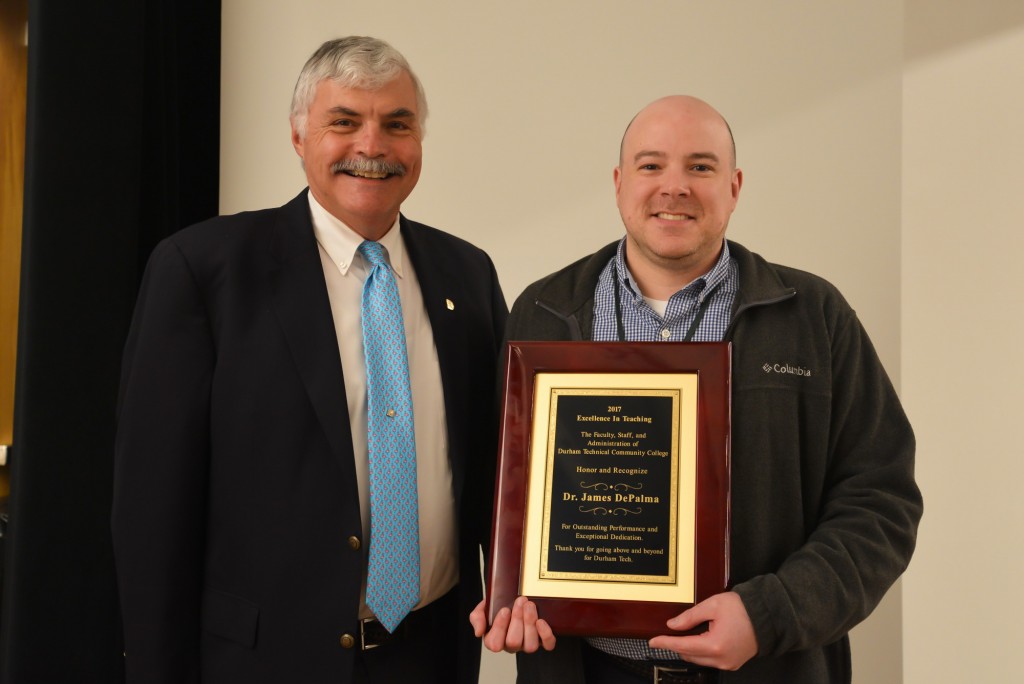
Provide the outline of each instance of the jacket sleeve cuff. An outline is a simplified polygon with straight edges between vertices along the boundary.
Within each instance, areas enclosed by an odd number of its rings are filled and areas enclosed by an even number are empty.
[[[757,641],[759,656],[776,656],[786,649],[782,645],[781,632],[778,625],[778,611],[772,609],[772,605],[778,602],[770,598],[782,590],[781,585],[773,575],[762,575],[737,585],[732,589],[740,596],[753,627]]]

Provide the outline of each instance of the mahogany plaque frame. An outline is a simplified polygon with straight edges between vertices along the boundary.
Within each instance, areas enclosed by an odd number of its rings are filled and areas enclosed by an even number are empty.
[[[588,374],[596,378],[590,385],[602,386],[601,377],[607,376],[610,386],[619,387],[616,377],[622,374],[673,374],[696,375],[696,464],[693,488],[692,570],[672,574],[693,582],[693,602],[629,600],[630,589],[618,582],[607,582],[608,598],[592,598],[605,592],[601,579],[589,583],[599,589],[585,597],[571,591],[565,596],[531,596],[540,617],[546,619],[556,634],[647,638],[660,634],[674,633],[665,626],[666,620],[701,601],[728,588],[730,492],[731,381],[731,343],[509,342],[507,349],[490,557],[487,575],[487,611],[489,621],[523,592],[524,568],[536,568],[524,555],[527,520],[532,499],[529,495],[535,421],[550,421],[551,415],[535,415],[535,391],[539,374]]]

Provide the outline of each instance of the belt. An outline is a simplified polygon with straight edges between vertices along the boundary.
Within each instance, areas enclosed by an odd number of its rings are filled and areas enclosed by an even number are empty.
[[[718,680],[717,671],[681,661],[658,661],[636,660],[607,653],[598,649],[592,648],[591,650],[619,668],[654,684],[717,684]]]
[[[456,590],[452,589],[446,595],[419,609],[408,613],[392,634],[388,632],[386,628],[375,618],[371,617],[359,620],[359,646],[362,651],[370,650],[389,642],[400,641],[410,637],[410,633],[414,634],[422,628],[428,634],[434,631],[431,624],[438,608],[444,609],[446,604],[456,600]]]
[[[360,648],[364,651],[372,649],[377,647],[393,638],[401,638],[405,629],[406,620],[399,624],[394,633],[389,633],[386,629],[376,618],[371,617],[359,620],[360,636]]]

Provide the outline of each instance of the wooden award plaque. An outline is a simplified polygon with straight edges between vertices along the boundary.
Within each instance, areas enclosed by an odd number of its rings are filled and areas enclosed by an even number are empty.
[[[507,354],[487,598],[489,620],[521,594],[530,597],[556,634],[647,638],[670,632],[665,620],[728,587],[729,548],[731,344],[725,343],[509,342]]]

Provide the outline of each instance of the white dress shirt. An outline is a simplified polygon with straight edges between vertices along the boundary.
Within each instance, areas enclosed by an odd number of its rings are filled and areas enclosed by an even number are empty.
[[[404,246],[397,217],[394,226],[378,241],[385,249],[397,282],[402,306],[412,390],[417,466],[420,537],[421,600],[417,608],[424,606],[448,592],[458,581],[458,544],[451,470],[448,456],[443,389],[434,338],[416,274]],[[310,209],[324,273],[341,357],[358,482],[363,535],[363,573],[360,618],[373,615],[365,603],[366,567],[371,540],[367,433],[366,369],[362,335],[361,302],[363,285],[371,267],[357,250],[363,238],[324,209],[309,192]]]

